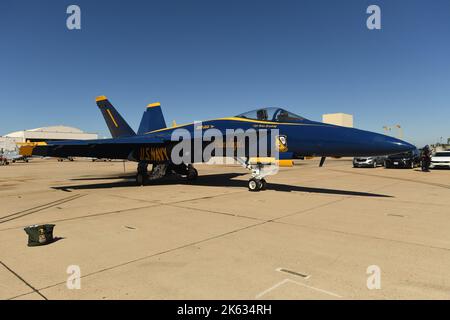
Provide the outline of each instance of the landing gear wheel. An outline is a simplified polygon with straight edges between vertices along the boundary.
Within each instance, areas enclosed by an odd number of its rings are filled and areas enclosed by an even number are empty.
[[[262,188],[263,184],[260,180],[253,178],[251,178],[248,182],[248,187],[249,191],[254,192],[260,191]]]
[[[265,190],[266,188],[267,183],[265,179],[261,179],[260,182],[261,185],[260,190]]]
[[[146,174],[138,173],[136,177],[136,182],[138,186],[143,186],[145,183],[147,179],[147,175]]]
[[[192,180],[196,180],[198,176],[198,171],[194,168],[189,168],[187,175],[187,180],[192,181]]]

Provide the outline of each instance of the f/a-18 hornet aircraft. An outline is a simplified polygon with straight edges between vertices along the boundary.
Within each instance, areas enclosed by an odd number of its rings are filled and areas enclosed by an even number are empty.
[[[273,167],[293,165],[292,159],[300,159],[314,156],[321,157],[320,166],[324,163],[326,157],[388,155],[414,150],[415,146],[406,142],[389,136],[362,130],[318,122],[309,120],[281,108],[261,108],[232,117],[228,117],[167,127],[161,108],[160,102],[149,104],[143,116],[137,133],[132,129],[105,96],[96,97],[96,102],[104,117],[112,136],[110,139],[61,141],[52,141],[44,145],[35,146],[32,151],[33,155],[60,157],[85,157],[119,159],[126,159],[138,162],[136,181],[138,185],[144,185],[147,181],[162,178],[169,173],[175,173],[193,181],[199,174],[192,164],[210,161],[212,157],[219,158],[231,157],[251,171],[248,187],[250,191],[258,191],[266,187],[265,177],[275,172]],[[147,169],[149,164],[153,164],[151,171]]]

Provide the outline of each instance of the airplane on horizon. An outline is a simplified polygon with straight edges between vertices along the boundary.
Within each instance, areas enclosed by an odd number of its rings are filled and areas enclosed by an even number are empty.
[[[267,169],[274,165],[283,166],[292,166],[292,159],[316,156],[321,157],[319,167],[323,165],[326,157],[389,155],[414,150],[415,146],[399,139],[377,133],[308,120],[282,108],[261,108],[235,116],[204,121],[200,125],[196,122],[167,128],[159,101],[148,105],[144,113],[137,133],[132,129],[105,96],[98,96],[96,102],[103,115],[112,136],[110,139],[59,141],[51,141],[43,145],[33,146],[32,155],[59,157],[84,157],[118,159],[125,159],[138,162],[136,181],[138,185],[144,185],[147,181],[161,178],[172,171],[190,180],[197,179],[198,173],[192,163],[209,161],[210,157],[195,157],[195,148],[183,152],[184,159],[181,163],[172,160],[171,151],[180,140],[174,141],[171,136],[180,129],[190,134],[192,145],[196,145],[195,130],[203,132],[212,129],[223,134],[223,141],[210,140],[200,142],[200,152],[204,152],[210,143],[215,143],[222,151],[218,156],[224,156],[230,145],[225,144],[229,136],[228,130],[253,131],[259,137],[272,132],[276,132],[276,138],[266,142],[256,139],[256,150],[269,149],[276,143],[276,153],[271,152],[262,156],[259,152],[251,153],[250,149],[255,146],[255,142],[239,145],[233,137],[232,152],[236,161],[251,171],[251,177],[248,182],[249,191],[258,191],[264,189],[266,185],[265,177],[273,173]],[[148,164],[152,164],[152,171],[148,172]],[[210,155],[216,156],[217,152]]]

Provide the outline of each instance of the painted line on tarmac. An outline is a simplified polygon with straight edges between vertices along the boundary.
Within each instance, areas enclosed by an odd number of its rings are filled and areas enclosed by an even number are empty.
[[[258,299],[274,290],[279,287],[287,283],[291,283],[322,293],[332,296],[336,298],[343,298],[343,297],[333,292],[319,288],[315,287],[296,281],[287,278],[277,283],[271,287],[261,292],[255,296],[255,299]]]

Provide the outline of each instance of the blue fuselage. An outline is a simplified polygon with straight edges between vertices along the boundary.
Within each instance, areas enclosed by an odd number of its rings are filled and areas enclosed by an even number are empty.
[[[415,146],[401,140],[388,136],[367,131],[306,120],[295,122],[283,123],[279,122],[244,119],[234,117],[205,121],[201,123],[203,130],[212,129],[218,129],[225,135],[227,129],[240,129],[244,130],[252,129],[269,131],[273,129],[277,129],[279,134],[287,137],[289,153],[292,153],[298,156],[333,156],[337,157],[346,156],[359,156],[386,155],[399,153],[415,149]],[[170,128],[163,129],[147,133],[146,137],[156,138],[164,140],[170,140],[174,130],[185,129],[194,137],[194,128],[198,128],[199,124],[189,124]]]
[[[44,146],[39,146],[33,149],[33,155],[64,157],[74,156],[119,159],[127,159],[135,161],[144,161],[149,163],[174,162],[171,156],[174,147],[180,139],[174,141],[173,136],[183,132],[187,133],[188,139],[195,140],[191,145],[189,151],[192,157],[190,162],[197,162],[208,161],[210,156],[217,156],[217,153],[195,157],[198,153],[196,143],[209,129],[213,129],[221,135],[223,149],[228,148],[228,144],[223,144],[229,136],[227,130],[240,130],[245,132],[250,129],[260,134],[264,132],[273,137],[273,133],[284,137],[287,142],[287,150],[281,151],[278,155],[280,159],[300,158],[306,156],[313,156],[328,157],[388,155],[414,150],[415,146],[401,140],[388,136],[367,131],[316,122],[305,119],[289,122],[256,120],[239,117],[230,117],[189,124],[156,130],[142,134],[109,139],[60,141],[50,142]],[[217,140],[201,140],[200,155],[212,141],[217,142]],[[254,148],[254,142],[246,142],[245,151],[245,156],[252,156],[249,146]],[[274,144],[274,140],[266,139],[268,151]],[[228,150],[224,150],[219,156],[229,156]],[[258,139],[256,149],[260,150],[262,141]],[[258,153],[258,157],[267,155]]]

